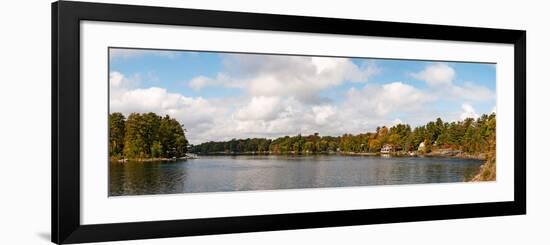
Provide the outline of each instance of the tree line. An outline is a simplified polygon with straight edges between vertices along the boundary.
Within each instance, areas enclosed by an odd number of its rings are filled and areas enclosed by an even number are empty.
[[[119,159],[123,158],[134,159],[159,158],[164,158],[183,157],[187,151],[188,142],[185,136],[185,131],[184,126],[177,121],[167,115],[163,117],[151,112],[142,114],[138,113],[131,113],[127,118],[121,113],[116,112],[109,115],[109,154],[112,159]]]
[[[382,126],[377,128],[375,132],[368,132],[355,135],[349,134],[338,136],[321,136],[317,133],[306,136],[299,135],[295,136],[286,136],[273,139],[261,138],[234,139],[227,141],[212,141],[192,146],[189,151],[200,154],[214,154],[221,153],[230,154],[249,153],[280,154],[348,152],[353,153],[378,153],[384,145],[389,145],[396,151],[406,152],[419,150],[423,153],[429,153],[437,149],[446,149],[459,150],[469,154],[486,153],[494,146],[496,131],[496,115],[494,114],[484,115],[476,119],[468,118],[461,121],[445,122],[439,118],[424,125],[413,128],[407,124],[398,124],[391,127]],[[424,147],[418,149],[422,142]]]

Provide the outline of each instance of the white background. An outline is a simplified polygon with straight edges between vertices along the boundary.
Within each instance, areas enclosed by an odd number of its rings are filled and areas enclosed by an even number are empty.
[[[115,244],[264,244],[305,243],[329,244],[338,243],[363,243],[368,242],[390,244],[398,243],[447,244],[497,244],[522,243],[547,244],[550,239],[547,235],[550,204],[550,198],[548,194],[550,166],[544,154],[546,150],[545,139],[550,137],[549,132],[545,130],[548,118],[546,104],[549,104],[547,93],[549,87],[547,75],[550,35],[545,23],[549,21],[543,1],[540,6],[526,2],[506,3],[502,1],[455,1],[451,2],[429,1],[378,1],[372,2],[339,0],[322,3],[318,1],[247,1],[243,0],[223,1],[132,1],[136,3],[227,10],[339,17],[444,24],[526,29],[528,33],[528,111],[528,216],[467,219],[463,220],[420,222],[411,223],[255,233],[112,243]],[[14,1],[12,6],[4,6],[0,12],[2,29],[2,87],[0,91],[0,103],[2,114],[0,122],[0,151],[4,168],[0,173],[0,184],[3,195],[0,210],[2,234],[0,240],[2,244],[48,244],[50,225],[50,18],[50,1]]]

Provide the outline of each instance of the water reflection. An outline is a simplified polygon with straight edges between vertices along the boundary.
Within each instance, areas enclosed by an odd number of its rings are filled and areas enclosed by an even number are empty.
[[[204,156],[199,159],[160,163],[161,162],[147,163],[129,162],[124,164],[118,163],[110,163],[109,174],[109,196],[128,195],[183,193],[281,189],[302,188],[380,185],[459,182],[465,181],[466,176],[471,176],[481,165],[483,161],[443,158],[346,156],[329,155],[301,156]]]

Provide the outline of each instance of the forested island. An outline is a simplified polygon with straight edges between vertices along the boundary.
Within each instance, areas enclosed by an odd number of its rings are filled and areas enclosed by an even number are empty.
[[[111,160],[121,160],[128,159],[141,161],[180,158],[186,155],[188,147],[188,142],[185,136],[185,131],[184,126],[174,119],[168,116],[162,117],[151,112],[142,114],[138,113],[132,113],[127,118],[121,113],[116,112],[109,115],[109,154]]]
[[[203,155],[214,154],[342,154],[353,155],[376,155],[382,153],[387,153],[397,155],[406,155],[445,156],[480,159],[486,160],[479,173],[472,180],[494,180],[496,176],[496,114],[483,115],[476,119],[470,118],[461,121],[445,122],[439,118],[424,125],[413,128],[407,124],[398,124],[391,127],[382,126],[377,128],[375,132],[368,132],[354,135],[346,134],[339,136],[321,136],[317,133],[305,136],[300,135],[279,137],[274,139],[260,138],[234,139],[227,141],[212,141],[190,146],[185,136],[184,126],[174,119],[167,115],[163,117],[151,113],[132,113],[126,118],[120,113],[112,113],[109,117],[110,132],[109,147],[110,158],[113,160],[128,159],[145,161],[149,160],[170,159],[185,157],[187,152]]]

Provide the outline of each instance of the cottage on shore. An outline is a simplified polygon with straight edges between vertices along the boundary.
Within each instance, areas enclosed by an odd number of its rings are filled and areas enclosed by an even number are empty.
[[[424,142],[421,142],[418,147],[417,151],[421,152],[425,151],[426,147]]]
[[[383,147],[382,147],[380,152],[383,154],[388,154],[392,152],[393,152],[394,148],[393,145],[389,144],[384,144]]]

